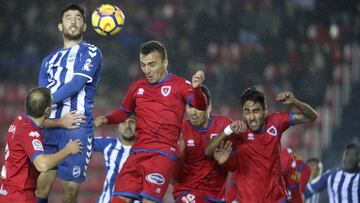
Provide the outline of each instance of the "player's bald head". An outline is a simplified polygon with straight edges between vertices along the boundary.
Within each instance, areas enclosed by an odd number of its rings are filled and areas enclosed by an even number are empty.
[[[26,113],[30,116],[35,118],[39,118],[43,116],[47,107],[51,107],[51,102],[52,102],[50,90],[46,88],[42,87],[38,87],[40,88],[35,88],[30,91],[26,97],[25,101],[25,105]]]

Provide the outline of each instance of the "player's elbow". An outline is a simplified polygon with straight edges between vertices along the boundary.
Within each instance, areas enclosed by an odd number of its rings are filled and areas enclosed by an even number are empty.
[[[313,121],[317,120],[318,116],[317,112],[314,112],[309,118],[310,122],[315,122]]]
[[[34,159],[33,163],[35,167],[37,170],[37,171],[41,172],[45,172],[49,170],[50,168],[49,164],[47,164],[46,157],[45,159],[44,155],[39,155]]]

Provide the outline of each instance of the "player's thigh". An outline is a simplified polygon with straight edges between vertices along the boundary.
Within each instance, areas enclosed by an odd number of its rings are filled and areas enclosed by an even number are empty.
[[[139,196],[141,196],[154,201],[161,202],[163,197],[166,192],[173,174],[174,172],[175,160],[163,155],[159,154],[151,154],[153,155],[141,163],[144,172],[143,181],[143,187],[142,191]]]
[[[92,152],[93,140],[93,128],[87,128],[82,127],[72,130],[65,130],[65,134],[61,140],[59,144],[59,149],[63,149],[69,141],[70,139],[74,140],[79,139],[83,145],[83,149],[81,154],[77,154],[69,156],[62,161],[58,167],[58,176],[63,180],[67,181],[71,181],[79,183],[85,181],[88,166],[91,156]]]
[[[142,188],[142,183],[143,179],[142,170],[140,165],[142,157],[140,153],[136,153],[134,154],[130,154],[130,155],[124,164],[121,170],[116,179],[115,185],[114,188],[113,196],[119,197],[120,196],[134,199],[138,199],[140,198],[138,194],[139,194]]]
[[[70,181],[66,181],[62,180],[62,182],[61,180],[63,192],[65,196],[76,197],[78,193],[80,187],[80,183]]]
[[[49,194],[56,179],[57,170],[49,170],[45,172],[41,172],[39,176],[38,177],[37,182],[36,189],[35,193],[37,197],[44,197],[42,198],[48,197]]]

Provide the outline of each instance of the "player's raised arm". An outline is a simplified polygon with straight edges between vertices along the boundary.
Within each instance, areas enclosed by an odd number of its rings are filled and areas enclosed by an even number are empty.
[[[247,127],[245,122],[238,120],[236,120],[226,127],[222,133],[214,137],[209,143],[205,149],[205,154],[210,157],[212,157],[215,151],[220,145],[223,141],[223,140],[229,136],[234,133],[238,134],[243,133],[246,131]]]
[[[303,123],[307,123],[315,121],[318,117],[317,112],[309,105],[295,98],[294,94],[291,92],[282,92],[277,95],[276,100],[284,104],[289,104],[294,106],[301,111],[297,113],[294,113],[292,123],[294,125]]]
[[[187,90],[184,97],[187,102],[190,106],[195,108],[199,110],[206,110],[207,108],[207,104],[208,102],[206,96],[202,91],[201,88],[199,88],[205,79],[205,76],[203,71],[199,70],[193,75],[192,80],[192,88],[191,95]]]

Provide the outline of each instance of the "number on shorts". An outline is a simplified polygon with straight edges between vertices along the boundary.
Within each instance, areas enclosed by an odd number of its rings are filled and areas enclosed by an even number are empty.
[[[182,202],[187,203],[196,203],[195,199],[195,195],[189,193],[189,194],[186,195],[181,198]]]

